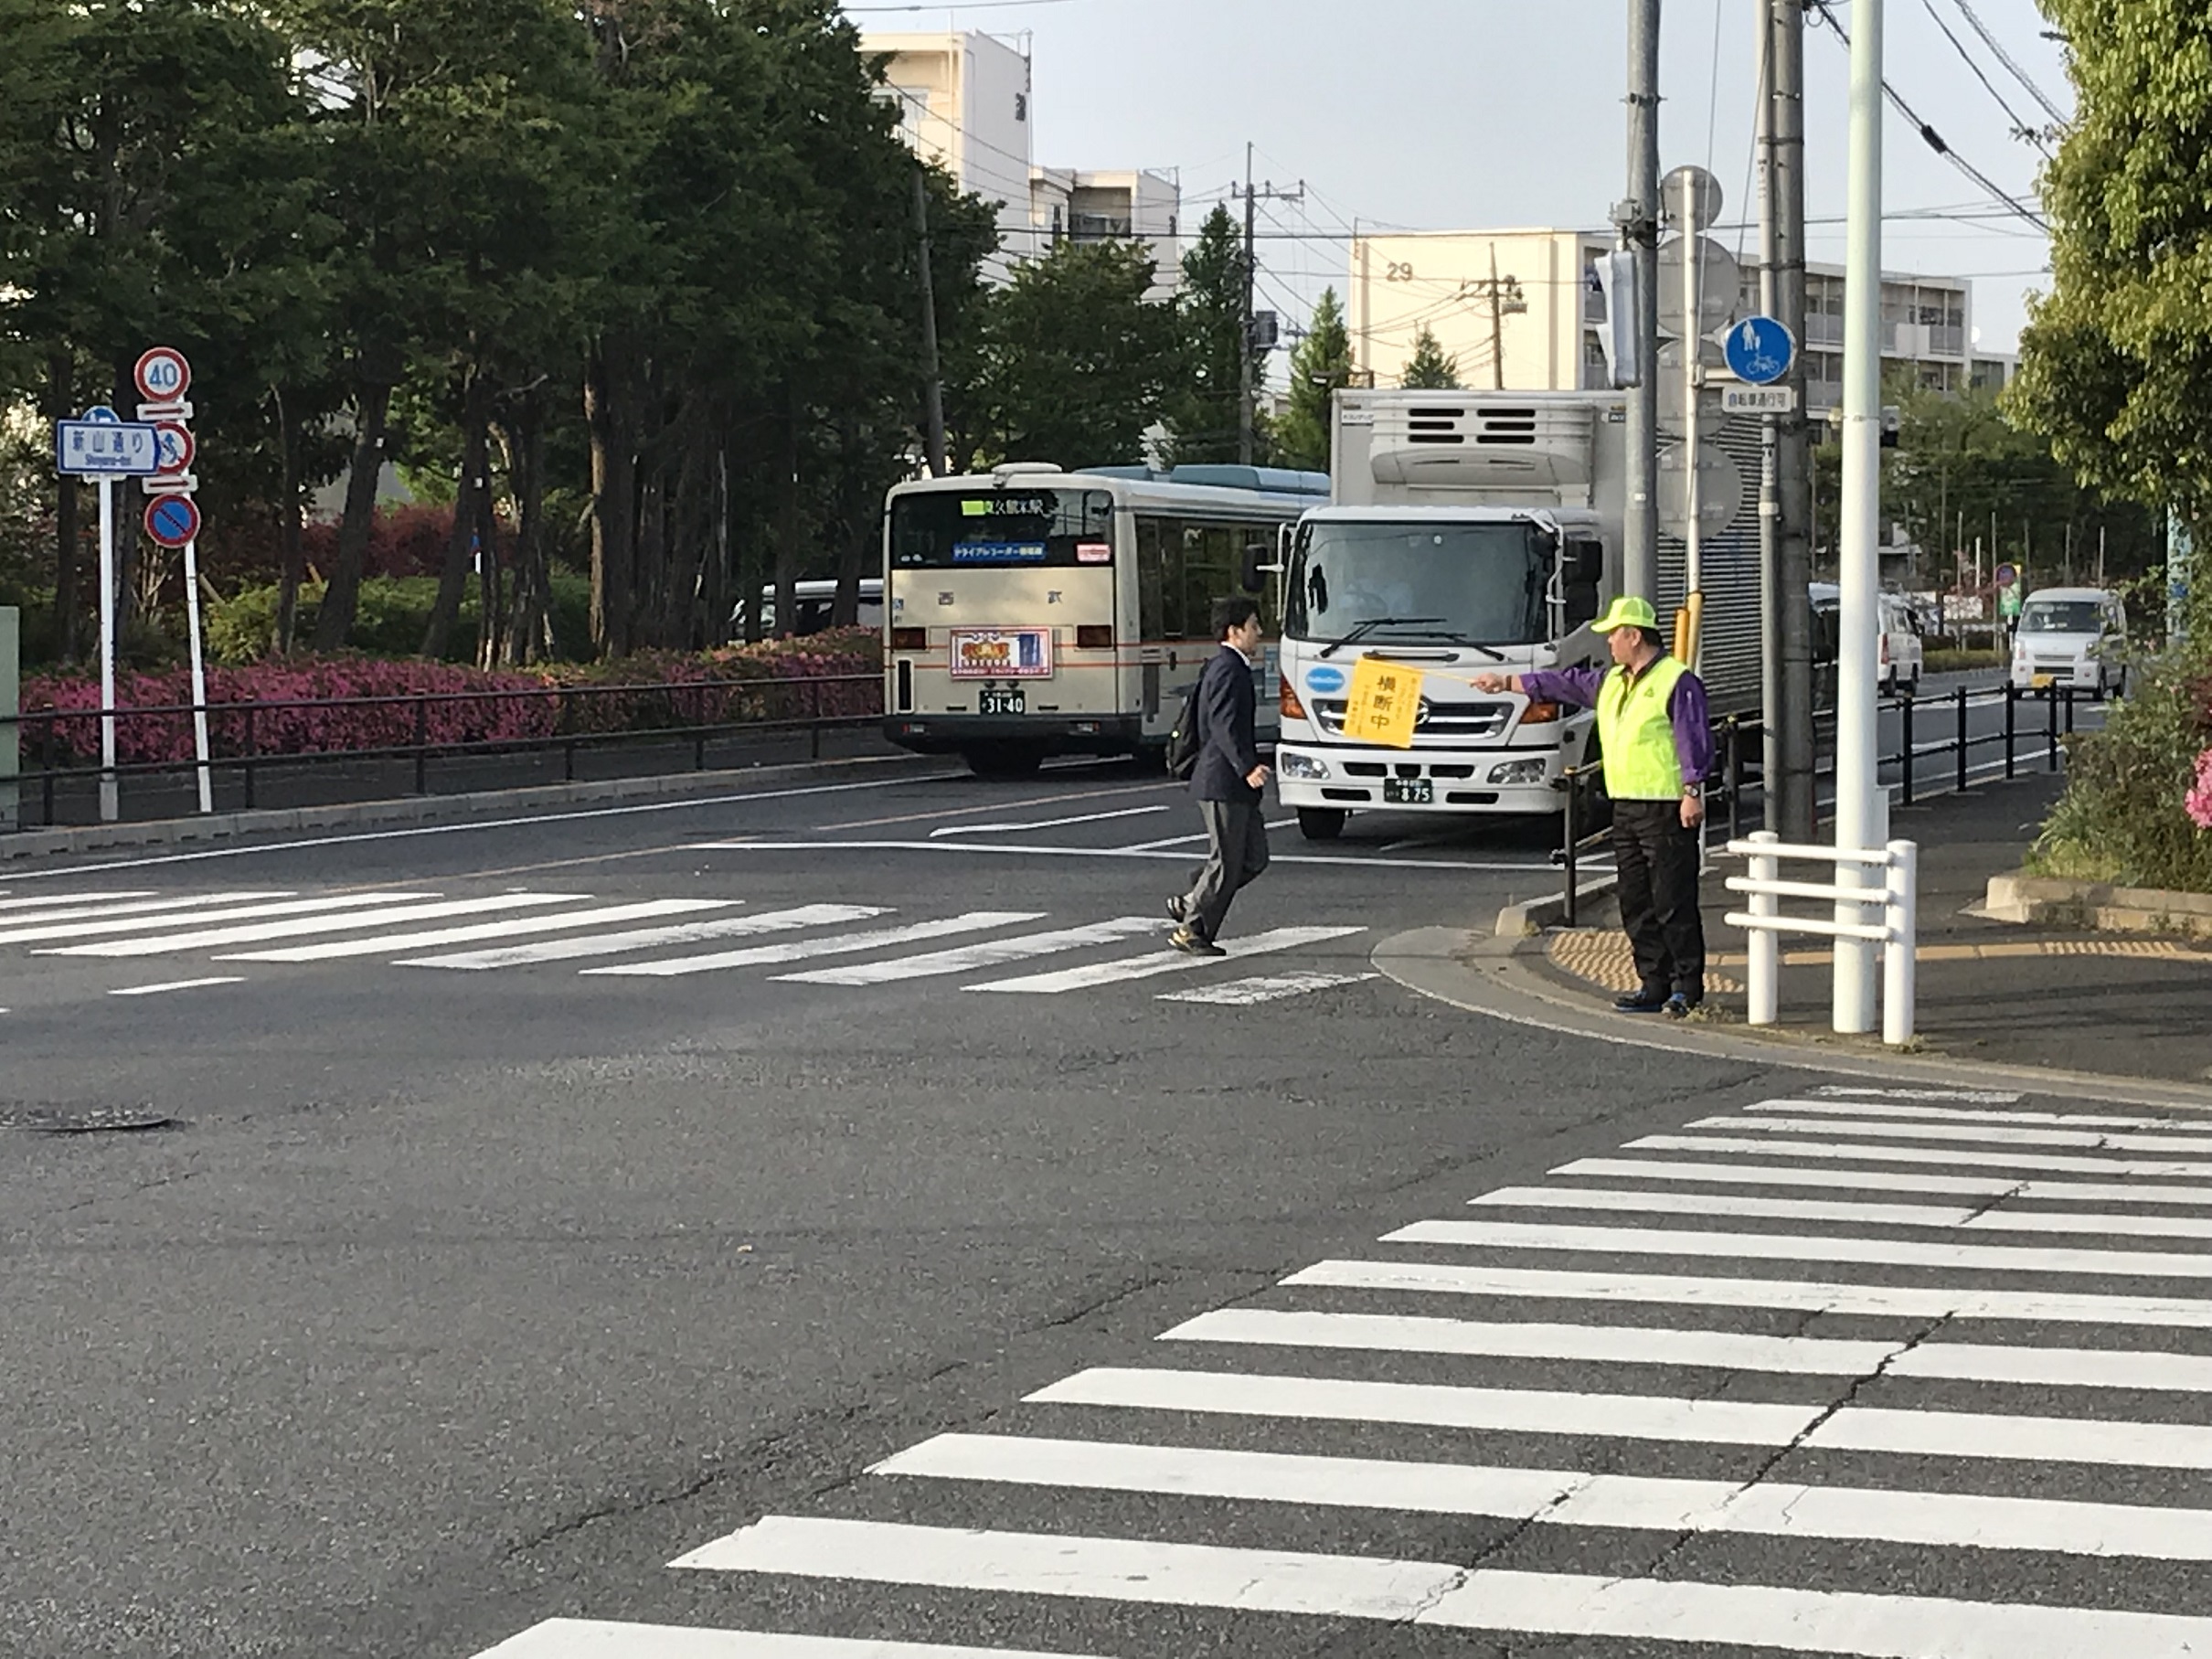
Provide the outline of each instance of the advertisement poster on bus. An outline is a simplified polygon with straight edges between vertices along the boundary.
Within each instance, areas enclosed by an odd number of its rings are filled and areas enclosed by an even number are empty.
[[[1053,672],[1052,633],[1048,627],[951,630],[950,673],[953,679],[1003,678],[1039,679],[1051,677]]]

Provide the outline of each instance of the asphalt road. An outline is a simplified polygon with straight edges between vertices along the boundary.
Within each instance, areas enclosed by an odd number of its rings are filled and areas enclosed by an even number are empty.
[[[1415,999],[1371,973],[1368,952],[1395,930],[1472,920],[1551,886],[1544,830],[1363,820],[1326,848],[1277,832],[1278,865],[1232,913],[1228,962],[1160,954],[1158,905],[1195,861],[1195,816],[1175,787],[1122,766],[1068,766],[1019,784],[934,775],[9,871],[0,899],[0,1209],[9,1268],[0,1283],[0,1653],[29,1658],[951,1659],[953,1654],[1734,1654],[1753,1650],[2036,1658],[2202,1652],[2212,1640],[2212,1135],[2037,1119],[2064,1102],[1918,1096],[1555,1037]],[[761,1632],[873,1640],[850,1648],[770,1642]]]

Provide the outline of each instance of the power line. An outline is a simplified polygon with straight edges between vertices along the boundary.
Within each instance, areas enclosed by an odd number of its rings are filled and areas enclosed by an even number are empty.
[[[2040,131],[2022,121],[1954,32],[1937,11],[1932,0],[1923,0],[1923,4],[1931,18],[1961,58],[2012,122],[2015,134],[2032,141],[2047,156],[2050,153],[2047,142]]]
[[[2056,123],[2062,128],[2068,124],[2067,118],[2058,107],[2024,71],[1994,37],[1966,0],[1954,0],[1961,12],[1999,60],[2038,102]]]

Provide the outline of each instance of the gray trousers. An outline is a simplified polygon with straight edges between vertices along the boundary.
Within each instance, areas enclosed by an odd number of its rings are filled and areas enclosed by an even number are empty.
[[[1208,941],[1215,939],[1236,894],[1265,871],[1270,860],[1262,802],[1244,803],[1202,800],[1196,802],[1208,836],[1208,856],[1185,902],[1186,922]]]

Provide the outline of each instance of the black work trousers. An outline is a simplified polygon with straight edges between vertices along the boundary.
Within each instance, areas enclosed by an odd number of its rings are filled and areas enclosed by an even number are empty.
[[[1619,907],[1644,994],[1654,995],[1680,994],[1694,1004],[1703,997],[1706,947],[1698,902],[1699,840],[1697,831],[1683,826],[1679,799],[1657,801],[1615,801],[1611,833],[1617,863]]]

